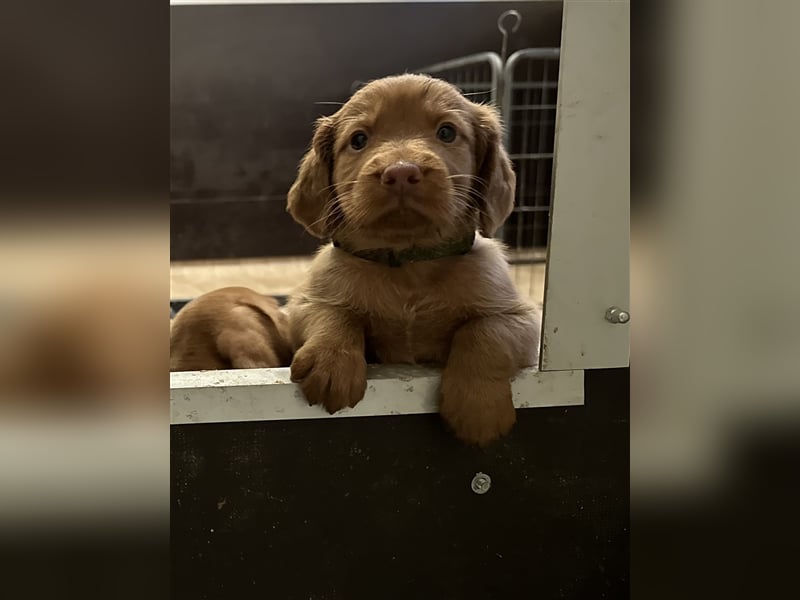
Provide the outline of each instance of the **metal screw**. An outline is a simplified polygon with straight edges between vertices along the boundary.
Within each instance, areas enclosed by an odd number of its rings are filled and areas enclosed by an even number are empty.
[[[471,482],[471,488],[474,493],[482,495],[488,492],[491,486],[491,480],[490,476],[479,471],[473,478]]]
[[[606,320],[612,323],[619,324],[624,324],[630,321],[630,313],[615,306],[609,308],[606,312],[605,316]]]

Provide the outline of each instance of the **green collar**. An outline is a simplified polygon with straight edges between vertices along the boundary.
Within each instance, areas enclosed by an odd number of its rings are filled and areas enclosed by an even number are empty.
[[[334,246],[352,255],[362,259],[380,263],[393,267],[400,267],[409,263],[433,260],[446,257],[468,254],[474,243],[476,233],[473,231],[461,239],[447,241],[438,246],[428,248],[412,247],[401,250],[394,250],[390,248],[382,248],[353,251],[341,245],[337,240],[332,241]]]

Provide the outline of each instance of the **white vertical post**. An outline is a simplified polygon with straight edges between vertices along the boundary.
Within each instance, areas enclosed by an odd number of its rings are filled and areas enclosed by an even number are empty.
[[[629,329],[627,323],[613,323],[606,319],[606,310],[613,307],[629,311],[629,157],[629,1],[580,1],[566,0],[564,4],[553,181],[553,191],[543,326],[541,370],[590,369],[628,366],[629,361]]]

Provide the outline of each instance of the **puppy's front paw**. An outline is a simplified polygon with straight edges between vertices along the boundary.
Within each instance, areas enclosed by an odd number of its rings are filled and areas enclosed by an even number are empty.
[[[291,380],[298,383],[310,404],[322,404],[328,412],[333,413],[341,409],[354,406],[363,398],[366,388],[366,360],[361,352],[342,349],[305,345],[297,351],[291,365]]]
[[[442,394],[440,413],[446,423],[462,441],[484,447],[510,431],[516,420],[515,408],[513,404],[510,380],[488,380],[457,373],[453,373],[445,369],[442,379]]]

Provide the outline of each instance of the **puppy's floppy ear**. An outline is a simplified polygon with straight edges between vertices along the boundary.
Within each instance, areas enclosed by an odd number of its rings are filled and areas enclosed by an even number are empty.
[[[477,204],[481,211],[479,223],[481,233],[486,236],[492,236],[513,210],[516,185],[516,177],[510,160],[502,144],[502,125],[497,110],[493,107],[475,104],[473,108],[473,125],[475,133],[475,144],[477,175],[480,178],[475,186]]]
[[[335,138],[335,114],[334,117],[322,117],[317,120],[311,147],[301,161],[298,175],[288,194],[287,209],[291,216],[312,235],[318,238],[326,238],[329,234],[327,223],[330,217],[331,201],[334,192],[332,187],[333,149]]]

